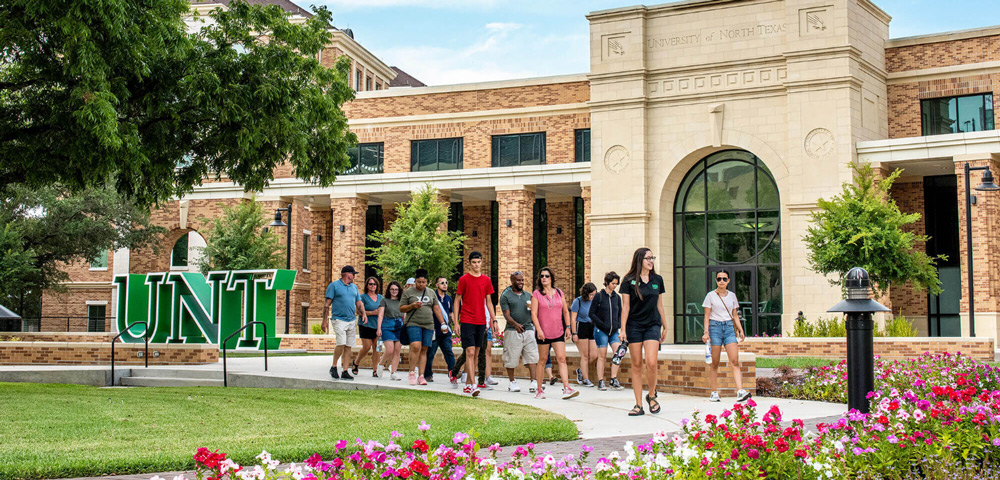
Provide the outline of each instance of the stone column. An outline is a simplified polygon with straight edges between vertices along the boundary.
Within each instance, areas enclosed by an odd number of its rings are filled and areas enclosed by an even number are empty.
[[[972,207],[973,280],[975,307],[976,336],[998,339],[998,312],[1000,312],[1000,264],[1000,192],[980,192],[972,190],[972,194],[977,201]],[[967,162],[973,167],[989,166],[994,175],[1000,174],[1000,154],[979,153],[958,155],[954,157],[959,199],[959,232],[962,279],[962,335],[966,337],[969,333],[968,308],[969,304],[968,261],[966,220],[965,163]],[[973,189],[982,182],[983,171],[973,171],[970,178],[970,185]]]
[[[575,298],[577,290],[575,284],[575,227],[574,208],[572,198],[551,196],[546,199],[546,204],[548,219],[547,229],[548,247],[548,265],[554,272],[557,278],[557,286],[564,291],[569,299]],[[541,264],[537,268],[542,268]]]
[[[368,198],[364,195],[357,195],[343,196],[333,195],[331,201],[333,232],[332,238],[333,246],[333,255],[331,265],[331,278],[335,279],[340,277],[340,269],[345,265],[350,265],[363,276],[365,255],[364,248],[365,244],[366,216],[368,205]]]
[[[509,187],[497,187],[496,192],[497,201],[499,206],[499,267],[498,278],[501,285],[507,285],[506,279],[515,271],[523,271],[526,281],[526,288],[530,288],[531,280],[534,276],[533,255],[533,208],[535,200],[535,192],[533,187],[527,186],[511,186]]]

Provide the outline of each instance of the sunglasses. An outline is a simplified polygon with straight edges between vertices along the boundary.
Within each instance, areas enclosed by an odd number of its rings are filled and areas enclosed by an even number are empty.
[[[440,285],[446,285],[449,283],[446,281],[442,281],[437,283]]]
[[[539,278],[550,278],[550,275],[548,274],[543,274],[539,275]]]
[[[717,280],[717,282],[727,282],[730,280],[726,277],[718,277]]]

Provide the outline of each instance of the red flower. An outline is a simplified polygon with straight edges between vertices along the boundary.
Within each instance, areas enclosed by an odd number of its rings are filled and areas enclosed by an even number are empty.
[[[430,475],[429,469],[428,465],[424,463],[419,460],[414,460],[410,465],[411,470],[416,473],[417,473],[426,477]]]
[[[397,474],[396,474],[398,478],[408,478],[411,474],[410,470],[405,468],[400,468],[402,469],[397,470]]]
[[[705,420],[706,422],[711,424],[715,424],[717,420],[717,418],[715,415],[709,414],[710,415],[706,415]]]
[[[789,448],[788,442],[783,439],[779,438],[773,442],[775,447],[778,451],[782,453],[788,450]]]
[[[417,439],[419,440],[414,441],[412,448],[417,451],[424,453],[428,452],[429,447],[425,440],[421,439]]]
[[[807,452],[803,449],[796,449],[794,452],[794,456],[800,458],[806,458],[807,456]]]

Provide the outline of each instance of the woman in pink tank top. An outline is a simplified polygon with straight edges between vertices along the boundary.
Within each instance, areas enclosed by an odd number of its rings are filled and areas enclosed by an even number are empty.
[[[537,378],[544,378],[544,370],[549,354],[549,346],[555,352],[555,356],[563,386],[562,399],[571,399],[580,393],[569,386],[565,341],[571,334],[575,337],[575,332],[571,332],[570,315],[562,291],[556,288],[554,274],[548,267],[543,267],[538,273],[530,305],[531,313],[539,347],[539,360],[535,367],[538,369]],[[540,384],[536,392],[536,398],[545,399],[543,388]]]

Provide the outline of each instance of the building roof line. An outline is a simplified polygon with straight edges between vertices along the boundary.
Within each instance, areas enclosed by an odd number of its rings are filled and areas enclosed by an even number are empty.
[[[980,37],[1000,35],[1000,25],[990,26],[920,35],[896,38],[892,38],[887,41],[885,47],[890,48],[958,40]]]
[[[552,84],[580,82],[587,82],[587,74],[573,74],[493,81],[458,84],[403,88],[403,87],[386,90],[357,92],[356,99],[391,97],[457,92],[477,90],[486,90]]]

